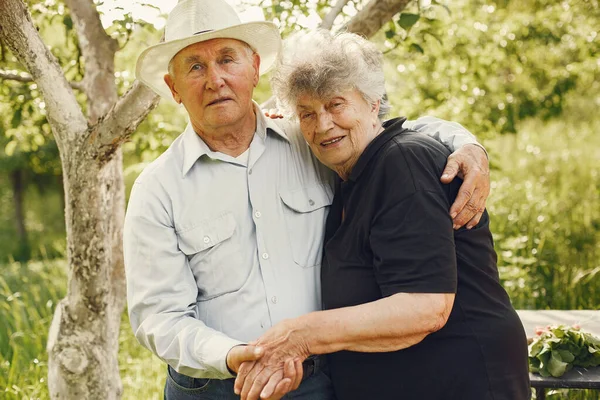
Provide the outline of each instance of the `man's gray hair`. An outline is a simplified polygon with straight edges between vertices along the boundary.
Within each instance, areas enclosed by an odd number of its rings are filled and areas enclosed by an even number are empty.
[[[369,104],[375,104],[379,99],[380,103],[379,119],[382,119],[390,111],[385,90],[385,80],[382,66],[383,56],[374,44],[360,36],[350,33],[333,34],[326,30],[320,29],[306,32],[299,32],[285,40],[283,51],[276,65],[271,81],[272,90],[278,100],[279,107],[287,114],[295,115],[298,97],[305,94],[321,99],[327,99],[347,90],[356,89]]]

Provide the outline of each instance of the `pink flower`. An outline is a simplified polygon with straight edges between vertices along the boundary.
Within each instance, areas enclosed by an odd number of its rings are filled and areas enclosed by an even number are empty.
[[[546,333],[547,328],[541,327],[536,327],[535,330],[536,335],[539,336],[543,334],[545,331]]]

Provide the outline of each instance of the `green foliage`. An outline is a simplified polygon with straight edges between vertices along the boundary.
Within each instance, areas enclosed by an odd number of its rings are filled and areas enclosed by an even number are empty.
[[[306,28],[315,28],[315,17],[320,21],[324,18],[335,3],[335,2],[328,0],[242,0],[240,2],[250,5],[262,7],[266,20],[271,21],[278,25],[284,37],[295,31]],[[333,28],[339,28],[345,23],[359,10],[370,1],[368,0],[350,0],[343,9],[336,20]]]
[[[65,250],[64,206],[61,178],[62,173],[59,153],[46,117],[44,102],[36,84],[6,80],[0,87],[0,200],[6,203],[0,218],[7,222],[0,226],[0,244],[0,262],[14,258],[23,260],[44,257],[64,256]],[[68,10],[61,1],[32,2],[29,6],[33,20],[42,38],[57,59],[68,81],[81,81],[83,74],[83,62],[72,20]],[[106,32],[117,39],[122,49],[117,54],[115,61],[117,69],[115,76],[119,94],[123,94],[134,83],[133,70],[137,56],[145,46],[159,41],[161,33],[156,30],[153,25],[134,19],[130,13],[124,13],[121,19],[116,19]],[[174,106],[165,105],[151,115],[138,130],[132,141],[126,148],[128,164],[144,162],[154,158],[164,150],[185,124],[183,117],[176,121]],[[16,188],[11,188],[8,176],[17,169],[23,178],[25,204],[27,211],[25,221],[29,243],[18,243],[28,240],[23,238],[16,240],[14,206],[10,201]],[[6,48],[2,47],[0,53],[0,70],[18,74],[26,74]],[[86,98],[82,93],[74,91],[84,113],[86,112]],[[165,114],[169,116],[169,120],[163,124]],[[21,247],[32,251],[21,251]]]
[[[596,309],[599,303],[600,283],[600,206],[600,135],[600,121],[586,122],[583,116],[578,123],[577,110],[582,106],[578,103],[570,107],[573,118],[544,125],[531,121],[522,125],[518,135],[501,137],[485,142],[496,170],[492,171],[492,188],[488,204],[498,257],[500,273],[516,307],[530,309],[554,308],[559,309]],[[582,114],[593,112],[594,107],[587,106]]]
[[[517,122],[530,117],[552,118],[562,115],[569,93],[577,92],[598,93],[600,86],[598,23],[600,19],[600,7],[597,1],[566,1],[560,2],[534,1],[524,2],[506,1],[503,7],[483,0],[452,2],[450,15],[442,6],[420,7],[415,3],[399,17],[401,29],[395,24],[388,24],[380,38],[384,43],[388,63],[386,73],[390,100],[400,114],[415,117],[425,112],[463,123],[479,135],[509,132],[515,132]],[[410,17],[418,13],[421,18]]]
[[[571,327],[563,325],[557,326],[549,326],[538,334],[529,346],[529,360],[530,370],[545,377],[559,377],[569,370],[573,367],[580,367],[587,368],[600,366],[600,339],[589,333],[582,331],[579,326]]]
[[[28,178],[31,183],[25,188],[24,197],[25,222],[29,243],[30,257],[36,260],[66,256],[66,246],[64,212],[64,199],[60,177],[55,177],[55,185],[51,187],[50,182],[35,183],[38,176],[33,175]],[[15,207],[13,199],[13,192],[8,177],[0,174],[0,230],[0,263],[10,262],[14,259],[23,260],[19,255],[19,248],[23,245],[17,237],[15,218]]]

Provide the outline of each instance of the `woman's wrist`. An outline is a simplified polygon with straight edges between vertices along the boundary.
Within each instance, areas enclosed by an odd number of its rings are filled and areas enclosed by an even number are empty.
[[[313,313],[306,314],[294,320],[294,324],[293,329],[295,334],[304,345],[306,349],[307,355],[318,354],[324,354],[323,350],[324,340],[328,336],[327,332],[322,331],[324,327],[321,321],[321,316],[322,312],[311,312]]]

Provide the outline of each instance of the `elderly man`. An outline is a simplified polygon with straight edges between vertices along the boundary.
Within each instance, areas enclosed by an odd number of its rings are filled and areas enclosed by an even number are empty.
[[[126,218],[124,240],[129,312],[132,326],[138,340],[169,365],[165,393],[166,399],[235,399],[232,379],[242,363],[260,358],[260,351],[244,344],[256,339],[277,322],[317,310],[321,307],[319,278],[325,218],[333,196],[333,174],[313,157],[296,124],[286,121],[277,122],[265,118],[252,100],[253,89],[278,56],[281,42],[277,28],[267,21],[241,24],[234,10],[221,0],[182,0],[170,14],[165,29],[165,42],[147,49],[139,56],[136,73],[138,78],[162,96],[173,99],[186,108],[190,122],[187,128],[160,157],[144,170],[133,186]],[[476,145],[473,137],[458,124],[425,118],[408,124],[441,140],[449,147],[460,148],[445,171],[447,181],[452,179],[460,165],[465,174],[463,197],[450,209],[456,225],[474,225],[479,220],[488,191],[487,160],[484,150]],[[305,368],[299,389],[285,396],[296,399],[333,399],[331,386],[320,359],[311,358],[302,365],[290,365],[289,369]],[[274,397],[279,397],[296,382],[284,382]],[[465,193],[480,193],[469,200]]]

